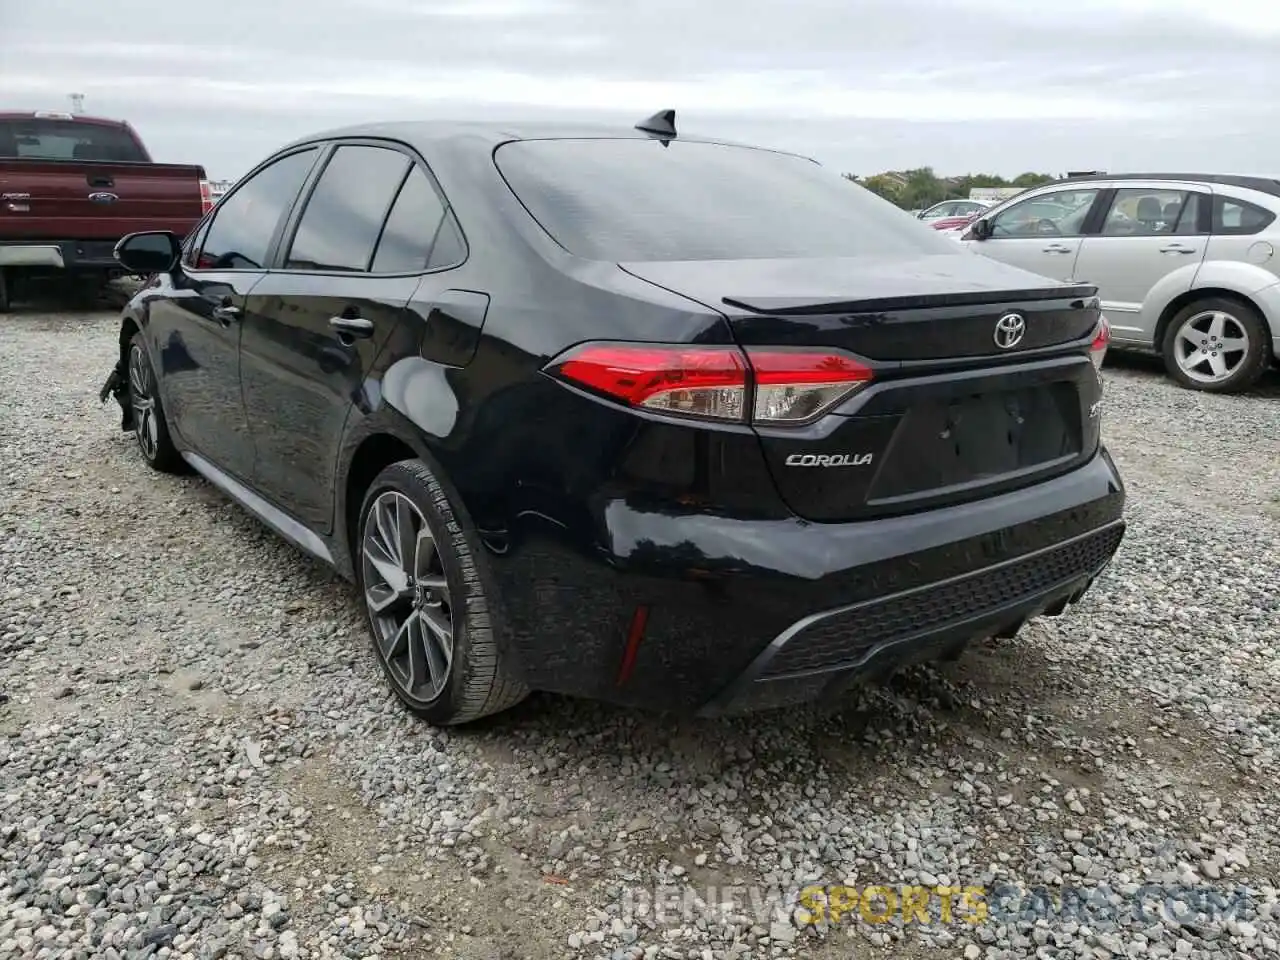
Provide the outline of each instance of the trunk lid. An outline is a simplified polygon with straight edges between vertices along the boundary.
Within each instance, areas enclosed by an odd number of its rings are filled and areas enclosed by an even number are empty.
[[[1101,316],[1094,287],[1060,283],[962,251],[907,260],[847,259],[620,263],[627,272],[724,312],[740,345],[835,348],[865,358],[876,379],[830,412],[804,426],[755,427],[781,497],[798,516],[821,522],[840,522],[898,514],[969,501],[1025,486],[1083,465],[1097,451],[1100,382],[1088,351]],[[997,342],[997,326],[1009,313],[1021,317],[1021,338],[1008,347]]]
[[[1088,335],[1097,322],[1096,313],[1086,308],[1096,291],[1091,287],[1065,284],[958,249],[957,253],[901,260],[861,258],[623,263],[624,271],[725,313],[741,345],[825,346],[848,350],[869,359],[891,363],[1009,355],[993,342],[994,325],[1005,313],[1018,312],[1026,319],[1026,332],[1015,353],[1075,341]]]
[[[183,237],[202,216],[201,180],[205,177],[202,167],[194,165],[68,160],[0,159],[0,241],[43,240],[92,240],[113,241],[138,230],[170,230]]]

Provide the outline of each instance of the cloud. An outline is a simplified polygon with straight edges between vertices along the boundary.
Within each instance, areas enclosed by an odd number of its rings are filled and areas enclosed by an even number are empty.
[[[276,144],[302,133],[365,119],[571,117],[629,124],[661,107],[677,107],[682,127],[802,150],[843,169],[869,170],[930,164],[940,170],[1059,171],[1071,157],[1092,157],[1086,167],[1204,167],[1262,172],[1280,152],[1280,100],[1271,95],[1280,73],[1280,5],[1239,0],[1074,0],[1069,6],[1016,0],[809,0],[794,4],[778,0],[649,0],[642,4],[608,4],[593,0],[226,0],[216,8],[166,8],[141,0],[89,6],[74,0],[48,0],[7,8],[0,85],[11,103],[58,109],[72,89],[86,94],[86,109],[130,118],[160,154],[203,161],[219,175],[236,175]]]

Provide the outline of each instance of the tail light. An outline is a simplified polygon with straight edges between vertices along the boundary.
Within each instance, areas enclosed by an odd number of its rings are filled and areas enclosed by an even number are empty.
[[[1094,338],[1090,347],[1090,357],[1096,369],[1101,369],[1110,341],[1110,330],[1108,321],[1102,315]]]
[[[874,372],[859,360],[839,351],[783,348],[749,348],[744,351],[735,347],[609,343],[590,343],[572,349],[545,368],[553,376],[632,407],[654,411],[722,421],[780,424],[805,422],[827,410],[872,380]]]
[[[202,179],[199,184],[202,209],[202,215],[206,214],[213,208],[214,204],[210,182]]]

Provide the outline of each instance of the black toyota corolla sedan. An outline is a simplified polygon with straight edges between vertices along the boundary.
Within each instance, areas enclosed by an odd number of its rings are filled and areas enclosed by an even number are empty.
[[[971,639],[1013,635],[1031,616],[1059,614],[1083,595],[1120,545],[1124,487],[1099,437],[1100,365],[1109,334],[1093,287],[1049,280],[972,254],[853,183],[801,156],[677,134],[669,111],[631,129],[408,123],[363,126],[316,135],[282,148],[242,179],[187,238],[145,232],[122,239],[116,253],[125,269],[151,278],[124,310],[116,364],[102,394],[116,398],[143,459],[159,471],[193,468],[281,535],[354,581],[367,611],[374,651],[394,692],[409,709],[435,723],[458,724],[507,708],[535,689],[705,716],[823,701],[917,659],[955,657]]]

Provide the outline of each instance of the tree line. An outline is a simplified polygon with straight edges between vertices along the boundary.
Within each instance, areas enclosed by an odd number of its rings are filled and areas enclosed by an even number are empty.
[[[968,198],[971,188],[1013,187],[1028,188],[1062,179],[1048,174],[1027,172],[1010,180],[996,174],[970,174],[952,177],[938,177],[930,166],[906,171],[880,173],[863,177],[848,172],[844,176],[905,209],[922,209],[944,200]]]

